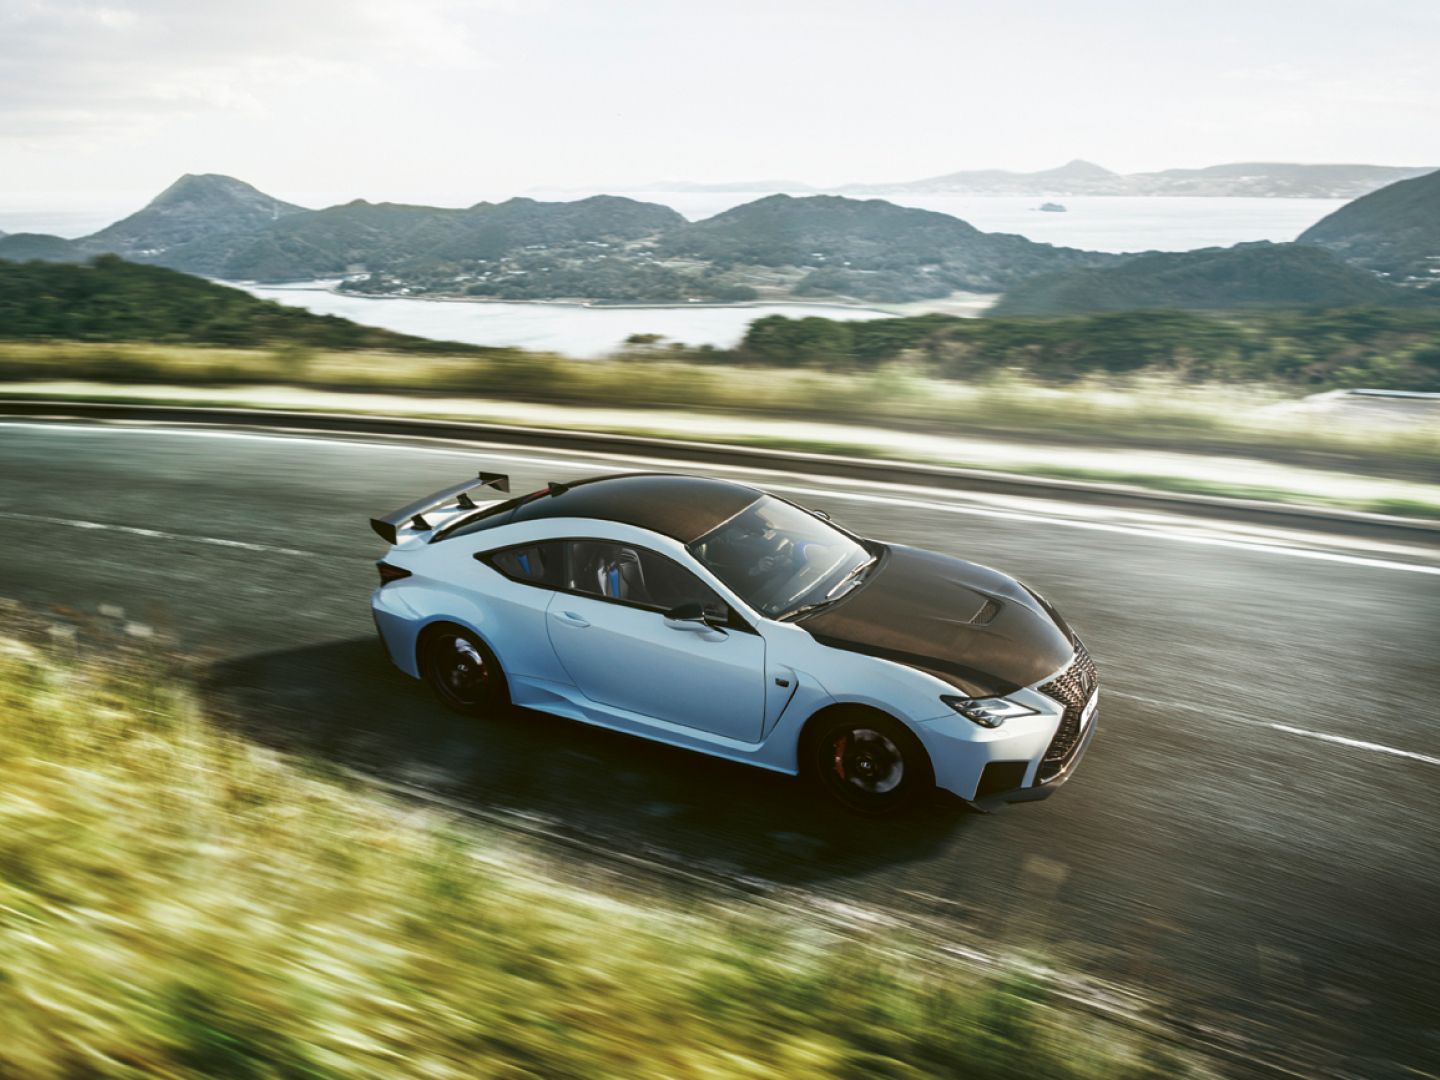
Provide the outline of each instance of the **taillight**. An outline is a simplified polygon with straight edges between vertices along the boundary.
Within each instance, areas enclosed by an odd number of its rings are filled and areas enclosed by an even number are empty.
[[[411,571],[382,561],[376,564],[382,586],[395,581],[412,576]]]

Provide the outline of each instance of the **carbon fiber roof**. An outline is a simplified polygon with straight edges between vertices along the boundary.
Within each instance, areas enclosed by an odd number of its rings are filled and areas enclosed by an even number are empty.
[[[460,536],[515,522],[565,517],[588,518],[623,523],[664,535],[687,544],[698,539],[754,502],[764,493],[746,485],[713,478],[675,474],[626,474],[592,478],[563,485],[557,494],[547,489],[506,502],[464,522],[437,539]]]

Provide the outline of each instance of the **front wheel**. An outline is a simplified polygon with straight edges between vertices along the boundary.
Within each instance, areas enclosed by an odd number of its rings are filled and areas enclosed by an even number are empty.
[[[901,723],[880,713],[857,711],[837,715],[821,724],[806,741],[810,776],[828,793],[849,808],[865,814],[889,813],[914,804],[934,787],[933,773],[928,756],[916,736]]]
[[[420,649],[420,667],[423,678],[440,700],[454,711],[473,716],[492,714],[509,705],[509,693],[502,670],[492,651],[475,636],[457,627],[444,627],[426,634]]]

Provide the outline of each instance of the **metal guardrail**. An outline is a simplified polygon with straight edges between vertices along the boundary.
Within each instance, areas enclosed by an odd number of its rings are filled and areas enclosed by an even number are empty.
[[[807,473],[870,482],[916,485],[1143,510],[1177,512],[1191,516],[1361,536],[1401,537],[1428,544],[1440,544],[1440,521],[1186,493],[1156,492],[1121,485],[1017,475],[984,470],[676,439],[432,419],[302,411],[0,398],[0,416],[47,419],[140,422],[195,426],[227,426],[350,434],[434,438],[458,441],[606,453],[646,453],[674,460]]]

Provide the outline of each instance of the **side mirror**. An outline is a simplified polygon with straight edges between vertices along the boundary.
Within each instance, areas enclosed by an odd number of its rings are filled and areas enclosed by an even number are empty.
[[[665,613],[666,621],[677,622],[705,622],[705,615],[702,604],[698,602],[689,602],[678,605]]]
[[[685,602],[664,613],[666,625],[673,629],[694,631],[719,630],[723,632],[725,620],[720,617],[706,611],[700,602]]]

